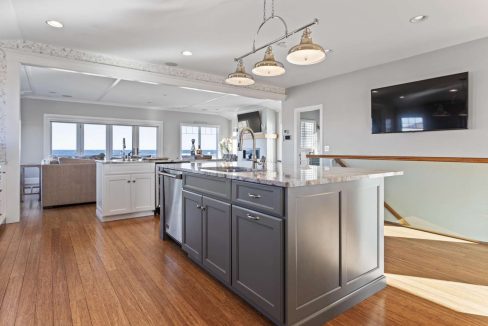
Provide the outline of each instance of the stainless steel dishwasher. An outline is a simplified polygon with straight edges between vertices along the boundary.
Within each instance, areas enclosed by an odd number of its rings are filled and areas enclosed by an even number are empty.
[[[160,234],[160,238],[164,240],[168,236],[180,244],[182,241],[182,180],[183,176],[181,172],[173,170],[167,169],[162,166],[158,170],[160,189]]]

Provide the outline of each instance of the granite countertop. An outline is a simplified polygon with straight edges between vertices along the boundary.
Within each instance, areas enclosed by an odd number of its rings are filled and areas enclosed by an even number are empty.
[[[250,168],[252,163],[248,162],[231,163],[225,162],[195,162],[192,163],[168,164],[166,168],[184,172],[189,172],[219,177],[284,187],[298,187],[332,183],[336,183],[366,179],[403,175],[403,171],[391,171],[367,169],[318,166],[299,167],[287,166],[280,164],[267,164],[265,171],[261,168],[250,172],[224,172],[212,170],[205,170],[205,168],[212,167],[231,167],[240,166]]]
[[[99,160],[95,161],[98,163],[105,164],[123,164],[142,163],[177,163],[188,162],[188,160],[176,159],[145,159],[129,160],[115,159],[113,160]]]

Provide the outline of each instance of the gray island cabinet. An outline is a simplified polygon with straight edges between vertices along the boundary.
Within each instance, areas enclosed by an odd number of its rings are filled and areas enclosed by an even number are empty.
[[[320,325],[385,287],[383,245],[383,197],[384,177],[402,174],[395,172],[334,168],[312,168],[312,173],[289,174],[274,170],[263,172],[235,173],[221,173],[205,170],[205,164],[179,164],[171,168],[183,170],[183,249],[190,258],[278,325]]]

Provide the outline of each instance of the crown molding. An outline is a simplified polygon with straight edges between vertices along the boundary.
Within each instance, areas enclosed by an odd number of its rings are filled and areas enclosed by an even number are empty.
[[[257,83],[253,85],[245,87],[232,86],[225,83],[225,78],[219,75],[212,74],[175,67],[169,67],[165,65],[151,63],[116,57],[103,54],[90,52],[64,47],[57,46],[25,40],[2,40],[0,43],[0,48],[18,51],[22,53],[47,55],[48,56],[106,65],[131,69],[146,72],[154,73],[181,80],[204,83],[208,85],[214,85],[221,88],[223,87],[232,92],[239,93],[239,90],[245,89],[257,91],[271,94],[275,97],[285,97],[286,93],[284,88],[276,86]],[[4,56],[6,52],[2,51]]]

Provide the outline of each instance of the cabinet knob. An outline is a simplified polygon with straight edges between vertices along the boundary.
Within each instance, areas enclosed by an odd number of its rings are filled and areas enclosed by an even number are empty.
[[[131,181],[134,183],[137,181],[135,180]]]
[[[250,214],[248,214],[246,215],[248,219],[255,220],[260,220],[260,217],[259,216],[255,216]]]
[[[130,183],[132,181],[128,180],[127,183]]]

